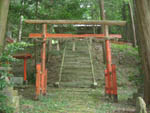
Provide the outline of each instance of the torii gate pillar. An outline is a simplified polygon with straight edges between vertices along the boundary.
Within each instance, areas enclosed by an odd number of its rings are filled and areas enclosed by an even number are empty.
[[[42,32],[43,38],[43,44],[41,52],[41,56],[42,62],[41,64],[37,64],[36,69],[37,69],[36,78],[37,78],[36,81],[36,97],[34,98],[38,99],[38,96],[41,94],[46,95],[47,89],[47,76],[46,61],[46,40],[47,26],[46,24],[43,24],[43,34]]]
[[[105,77],[105,94],[109,96],[109,97],[113,96],[115,102],[118,102],[117,90],[117,86],[116,73],[116,65],[114,64],[112,64],[111,50],[109,36],[109,30],[107,25],[105,28],[106,33],[105,34],[106,38],[105,43],[106,48],[105,46],[106,50],[106,62]]]

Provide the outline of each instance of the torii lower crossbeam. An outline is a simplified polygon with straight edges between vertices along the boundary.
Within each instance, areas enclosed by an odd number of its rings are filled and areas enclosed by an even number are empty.
[[[93,38],[103,39],[107,37],[103,34],[54,34],[46,33],[46,36],[45,34],[46,38],[88,38],[95,37]],[[37,33],[30,33],[29,36],[31,38],[43,38],[43,34]],[[118,34],[110,34],[109,36],[110,40],[112,38],[122,38],[122,36]]]

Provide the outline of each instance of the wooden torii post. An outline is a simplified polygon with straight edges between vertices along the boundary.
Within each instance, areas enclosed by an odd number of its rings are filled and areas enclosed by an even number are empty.
[[[98,25],[104,25],[108,26],[112,25],[123,26],[127,23],[124,21],[119,21],[101,20],[103,21],[95,20],[25,20],[25,23],[32,24],[43,24],[43,33],[33,33],[29,34],[29,37],[32,38],[43,38],[43,46],[41,54],[42,58],[42,64],[37,64],[36,89],[36,98],[38,98],[38,97],[41,93],[45,95],[46,94],[47,80],[47,70],[45,66],[46,48],[46,39],[49,38],[77,38],[94,37],[100,39],[105,39],[106,45],[106,55],[107,63],[105,71],[105,93],[110,96],[112,96],[114,97],[114,101],[118,101],[117,93],[117,89],[116,70],[116,66],[113,64],[112,63],[111,55],[110,40],[113,38],[121,38],[121,35],[115,34],[109,34],[109,30],[108,27],[105,27],[106,32],[104,33],[106,34],[80,34],[82,35],[74,34],[53,34],[47,33],[47,28],[46,24],[79,24]]]

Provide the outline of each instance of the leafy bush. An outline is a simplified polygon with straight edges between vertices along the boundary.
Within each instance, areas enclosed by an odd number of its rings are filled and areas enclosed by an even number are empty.
[[[27,47],[32,46],[32,44],[24,42],[17,42],[15,43],[14,43],[7,45],[3,53],[1,54],[0,59],[0,67],[9,68],[11,67],[11,63],[17,61],[17,59],[15,59],[12,55],[16,53],[16,52],[21,50],[21,51],[25,49]],[[7,84],[5,80],[6,77],[9,77],[13,75],[8,72],[9,71],[0,70],[0,90],[2,90]]]
[[[0,95],[0,113],[12,113],[13,112],[13,108],[8,106],[7,104],[6,106],[6,103],[7,97],[1,94]]]
[[[27,46],[28,47],[33,45],[25,42],[17,42],[15,43],[14,43],[7,45],[3,53],[1,54],[0,59],[0,67],[6,68],[10,68],[11,67],[11,63],[17,61],[17,59],[13,58],[13,56],[12,55],[16,53],[16,52],[20,50],[24,50]],[[9,71],[5,70],[0,70],[0,90],[1,91],[7,86],[10,85],[7,81],[6,83],[6,78],[10,77],[11,76],[12,76],[11,72],[10,74]],[[7,97],[1,94],[1,93],[0,91],[0,109],[0,113],[12,113],[13,109],[7,105],[6,106]]]
[[[140,74],[138,75],[133,74],[129,76],[128,77],[129,81],[131,81],[137,86],[143,86],[144,84],[144,77],[143,70],[140,70],[143,68],[140,66],[138,67],[139,71]]]
[[[137,55],[138,53],[138,47],[136,48],[131,47],[133,46],[125,45],[121,45],[115,44],[111,44],[112,46],[112,48],[117,49],[120,51],[126,51],[130,54],[133,55]]]

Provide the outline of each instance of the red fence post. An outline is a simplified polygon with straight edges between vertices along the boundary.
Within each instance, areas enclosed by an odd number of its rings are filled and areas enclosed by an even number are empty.
[[[27,83],[27,76],[26,67],[27,59],[25,57],[24,62],[24,83]]]
[[[45,74],[44,79],[44,84],[43,95],[46,95],[47,91],[47,70],[46,68],[45,72],[44,76]]]
[[[36,95],[35,99],[39,99],[38,98],[40,94],[41,84],[40,86],[41,82],[40,83],[41,79],[41,64],[37,64],[36,67],[37,72],[36,75]]]
[[[116,65],[114,64],[112,64],[112,74],[113,82],[112,80],[113,84],[113,91],[114,101],[117,102],[118,102],[118,98],[117,89],[117,83],[116,70]]]
[[[41,86],[42,94],[44,94],[44,80],[45,72],[43,71],[41,75]]]
[[[109,94],[108,81],[108,72],[106,68],[105,71],[105,95],[108,95]]]
[[[111,82],[112,70],[111,63],[112,65],[111,56],[110,42],[109,40],[108,40],[104,41],[106,42],[106,56],[107,68],[107,72],[108,86],[108,95],[111,96],[111,85],[112,87]]]

